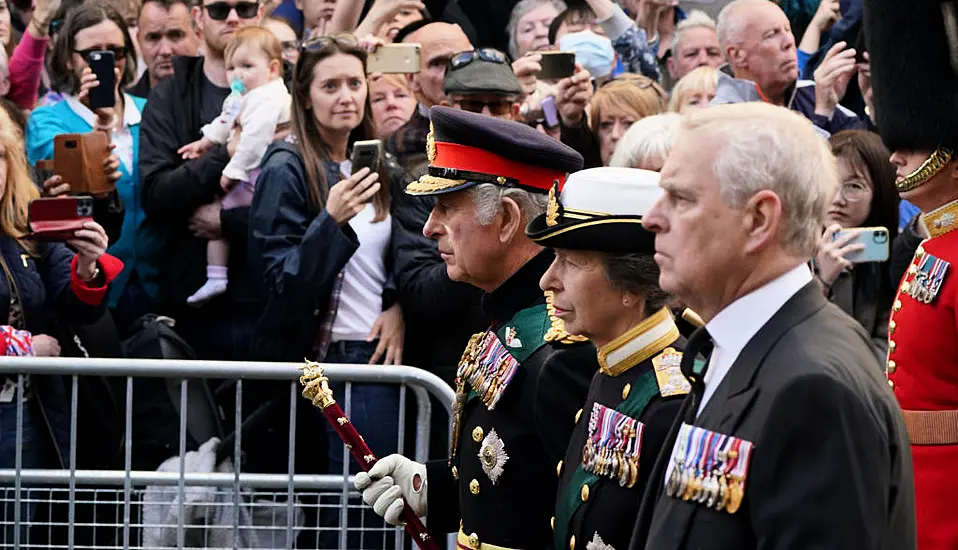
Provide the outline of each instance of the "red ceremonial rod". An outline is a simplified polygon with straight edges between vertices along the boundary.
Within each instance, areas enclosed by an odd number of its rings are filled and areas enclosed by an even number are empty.
[[[302,394],[316,406],[323,410],[324,415],[349,450],[353,457],[363,470],[368,472],[378,460],[334,399],[328,384],[328,379],[323,373],[322,367],[318,363],[307,360],[300,381],[304,388]],[[400,516],[405,524],[405,530],[421,550],[439,550],[439,546],[406,502]]]

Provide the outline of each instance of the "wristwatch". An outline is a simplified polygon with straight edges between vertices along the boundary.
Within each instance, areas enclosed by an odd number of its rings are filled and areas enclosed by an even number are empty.
[[[100,270],[99,266],[96,266],[90,278],[85,280],[80,273],[78,268],[77,274],[80,279],[85,282],[88,283],[96,280],[100,274]]]

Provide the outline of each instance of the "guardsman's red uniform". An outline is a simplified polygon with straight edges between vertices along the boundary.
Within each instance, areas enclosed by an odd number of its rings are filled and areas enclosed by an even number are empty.
[[[958,515],[953,498],[958,492],[958,357],[958,225],[958,200],[923,216],[922,220],[930,237],[920,245],[899,287],[890,318],[887,370],[889,382],[904,412],[912,446],[918,526],[919,550],[952,550],[958,548]]]

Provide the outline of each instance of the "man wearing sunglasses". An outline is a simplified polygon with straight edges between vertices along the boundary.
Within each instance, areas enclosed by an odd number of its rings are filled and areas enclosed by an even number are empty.
[[[500,51],[489,48],[460,52],[452,57],[446,71],[444,82],[444,91],[446,98],[441,104],[463,110],[509,120],[515,120],[519,118],[521,87],[505,55]]]
[[[246,0],[201,0],[191,8],[193,19],[202,39],[203,57],[174,57],[172,76],[161,81],[152,89],[143,116],[140,138],[140,172],[143,185],[143,202],[148,218],[166,230],[168,235],[161,277],[161,288],[164,298],[161,311],[177,320],[176,328],[202,359],[242,360],[248,355],[243,342],[249,342],[260,306],[255,302],[257,294],[245,269],[249,208],[223,210],[213,201],[222,194],[219,183],[222,172],[231,157],[235,144],[213,148],[199,159],[184,161],[177,153],[178,149],[199,137],[201,127],[220,114],[224,100],[230,92],[223,52],[232,34],[242,27],[258,24],[263,14],[263,6]],[[205,281],[205,242],[214,238],[226,238],[234,252],[230,260],[229,290],[222,296],[199,308],[188,306],[185,299]]]

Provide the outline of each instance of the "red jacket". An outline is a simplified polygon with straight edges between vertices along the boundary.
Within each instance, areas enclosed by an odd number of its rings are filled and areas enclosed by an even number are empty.
[[[921,244],[900,284],[889,322],[889,348],[887,368],[889,383],[904,411],[931,411],[958,410],[958,202],[954,202],[926,215],[922,220],[932,236]],[[958,445],[922,445],[912,444],[914,467],[919,550],[955,550],[958,546],[958,526],[953,495],[958,494]],[[933,280],[943,273],[937,293],[929,303],[912,296],[915,287],[920,286],[923,267],[931,274],[925,278]],[[939,262],[935,273],[935,258],[948,262],[947,266]]]

